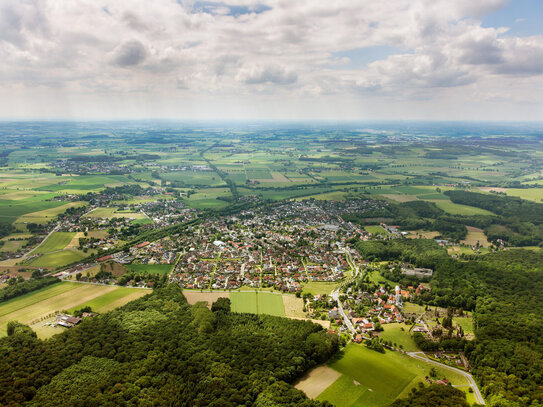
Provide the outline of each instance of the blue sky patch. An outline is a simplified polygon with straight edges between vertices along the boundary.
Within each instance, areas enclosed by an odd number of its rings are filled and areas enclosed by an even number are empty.
[[[482,27],[509,27],[509,31],[503,35],[512,36],[526,36],[543,34],[543,0],[512,0],[504,7],[490,14],[482,19]]]
[[[332,60],[338,60],[344,58],[349,58],[350,62],[346,64],[342,64],[340,68],[362,68],[372,62],[385,59],[389,56],[399,53],[400,49],[396,47],[386,46],[371,46],[369,47],[352,49],[350,50],[333,53]]]

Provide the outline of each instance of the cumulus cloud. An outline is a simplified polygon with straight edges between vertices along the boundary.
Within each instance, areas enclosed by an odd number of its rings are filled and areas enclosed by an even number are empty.
[[[297,81],[297,74],[294,72],[288,71],[285,67],[277,65],[262,66],[256,65],[243,68],[238,75],[238,80],[240,80],[247,84],[267,84],[286,85],[294,83]]]
[[[0,6],[0,90],[31,94],[35,88],[46,89],[60,88],[67,98],[82,94],[130,93],[136,90],[156,99],[171,100],[172,95],[211,97],[253,105],[254,97],[265,95],[288,108],[286,100],[324,95],[342,100],[391,98],[408,105],[414,96],[438,99],[442,97],[465,98],[467,103],[494,99],[501,89],[505,96],[515,93],[515,100],[532,100],[539,89],[543,95],[543,36],[516,37],[507,33],[507,28],[483,27],[479,19],[507,4],[506,0],[393,0],[385,2],[310,0],[228,0],[213,2],[166,0],[74,0],[2,0]],[[357,65],[336,57],[350,50],[370,50],[376,47],[386,47],[394,52],[364,65]]]
[[[140,41],[134,40],[129,40],[120,44],[113,52],[113,63],[118,66],[123,67],[128,67],[138,65],[145,60],[146,56],[146,50],[144,46]]]

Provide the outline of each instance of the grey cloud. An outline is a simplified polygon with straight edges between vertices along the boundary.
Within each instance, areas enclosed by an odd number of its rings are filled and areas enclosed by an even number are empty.
[[[495,38],[491,37],[488,37],[483,39],[462,44],[463,54],[459,61],[464,63],[477,65],[478,64],[487,64],[487,65],[503,63],[503,50],[499,45]]]
[[[147,53],[145,48],[142,43],[136,40],[130,40],[121,44],[114,50],[113,55],[113,63],[118,66],[125,67],[135,66],[139,64],[145,60]]]

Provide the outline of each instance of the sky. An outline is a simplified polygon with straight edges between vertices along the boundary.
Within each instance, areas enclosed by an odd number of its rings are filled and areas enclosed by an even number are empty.
[[[0,0],[0,119],[129,119],[166,118],[172,119],[295,120],[543,120],[543,0],[227,0],[223,2],[184,0]]]

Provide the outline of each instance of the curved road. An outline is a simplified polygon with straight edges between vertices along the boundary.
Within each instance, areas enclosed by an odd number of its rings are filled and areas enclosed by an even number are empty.
[[[461,370],[438,362],[431,360],[424,356],[420,356],[425,354],[421,352],[407,352],[407,355],[418,360],[449,370],[453,371],[462,375],[468,380],[475,396],[476,402],[479,404],[484,405],[486,404],[478,387],[476,383],[471,374]]]

